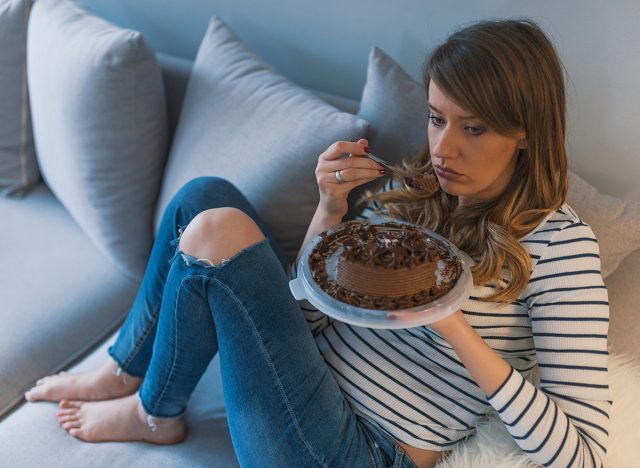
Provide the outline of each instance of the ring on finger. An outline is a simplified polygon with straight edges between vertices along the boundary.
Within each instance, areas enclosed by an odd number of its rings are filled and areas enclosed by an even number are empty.
[[[345,180],[343,178],[340,170],[338,170],[334,172],[334,174],[338,184],[346,183],[345,182]]]

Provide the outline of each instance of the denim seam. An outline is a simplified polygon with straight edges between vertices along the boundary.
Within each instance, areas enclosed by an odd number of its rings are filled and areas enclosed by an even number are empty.
[[[155,326],[157,322],[162,301],[160,300],[151,315],[151,320],[148,325],[143,331],[142,335],[137,339],[133,347],[132,351],[128,354],[126,359],[121,363],[123,364],[118,363],[120,368],[129,373],[127,368],[139,352],[141,347],[148,337],[150,332]],[[185,227],[177,224],[178,234],[174,240],[170,242],[170,245],[176,245],[181,239]],[[171,264],[177,255],[177,248],[173,257],[169,261]]]
[[[157,409],[163,398],[170,384],[173,380],[173,375],[175,368],[177,358],[177,354],[176,350],[177,346],[177,339],[178,331],[177,333],[177,326],[174,332],[174,346],[171,367],[167,378],[158,397],[156,397],[156,402],[153,407],[152,413],[156,413]],[[178,291],[178,296],[176,299],[173,313],[176,324],[178,323],[177,316],[177,309],[179,302],[180,295],[183,289],[183,285],[186,281],[195,276],[189,275],[182,279],[179,286]]]
[[[367,447],[368,453],[369,453],[372,465],[371,464],[372,468],[376,468],[377,466],[375,460],[375,459],[371,450],[370,447]]]
[[[403,450],[396,444],[395,447],[395,456],[393,468],[402,468],[404,456],[405,454]]]
[[[161,301],[153,312],[151,320],[148,325],[143,331],[142,335],[138,339],[134,345],[133,349],[128,355],[120,367],[127,372],[128,372],[127,368],[136,356],[145,341],[148,337],[150,332],[156,325],[161,305]]]
[[[266,357],[270,369],[274,375],[282,397],[287,407],[290,416],[293,422],[297,432],[303,443],[311,455],[320,466],[326,466],[321,461],[304,435],[289,401],[284,390],[283,385],[270,356],[264,344],[262,337],[250,315],[242,303],[238,298],[235,293],[224,284],[216,278],[211,278],[203,275],[201,276],[209,281],[213,281],[220,285],[238,305],[250,322],[254,332],[258,338],[260,347]]]

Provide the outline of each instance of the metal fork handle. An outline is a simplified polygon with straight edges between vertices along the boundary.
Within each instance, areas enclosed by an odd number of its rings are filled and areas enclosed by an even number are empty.
[[[403,174],[388,163],[380,158],[370,153],[367,153],[367,156],[372,160],[380,164],[389,169],[397,174],[402,177],[404,176]]]
[[[387,162],[383,159],[381,159],[377,156],[375,156],[371,153],[367,153],[367,155],[371,160],[376,162],[379,164],[381,164],[392,172],[394,172],[399,176],[404,178],[404,174]]]

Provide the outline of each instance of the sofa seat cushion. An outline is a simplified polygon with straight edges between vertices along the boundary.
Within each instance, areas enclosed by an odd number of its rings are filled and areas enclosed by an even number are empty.
[[[181,444],[169,446],[160,446],[142,443],[108,443],[90,444],[75,439],[59,427],[55,417],[56,405],[48,402],[30,403],[24,405],[0,424],[0,453],[6,466],[63,466],[74,467],[87,466],[87,460],[91,460],[91,467],[126,467],[135,468],[150,467],[177,468],[220,467],[231,468],[239,466],[234,453],[227,425],[220,376],[219,360],[216,356],[211,363],[194,391],[185,415],[188,427],[188,438]],[[107,357],[107,349],[115,340],[115,335],[71,371],[78,371],[94,369],[102,364]],[[29,445],[29,450],[23,450],[26,437],[37,442]],[[50,460],[59,460],[58,464],[51,464]]]
[[[91,460],[91,466],[141,468],[146,467],[181,468],[238,467],[227,425],[220,374],[220,364],[217,356],[212,361],[194,391],[185,414],[188,431],[186,440],[178,445],[160,446],[142,443],[86,443],[75,439],[59,427],[55,417],[56,405],[52,403],[28,403],[0,423],[0,452],[3,456],[1,466],[63,466],[67,467],[87,466],[87,460]],[[609,449],[605,466],[620,467],[633,466],[637,459],[637,435],[631,429],[640,417],[640,407],[636,403],[636,396],[640,388],[640,363],[623,354],[612,354],[609,359],[610,385],[614,404],[611,415]],[[449,458],[439,464],[438,468],[511,467],[527,468],[535,466],[515,443],[500,420],[493,414],[479,421],[476,435],[457,445]],[[86,359],[74,368],[72,372],[95,369],[101,365],[107,357],[107,349],[115,340],[115,334]],[[25,451],[23,440],[37,440]],[[50,460],[60,460],[56,464]]]
[[[96,248],[46,186],[42,184],[20,200],[0,198],[0,214],[2,221],[0,232],[0,243],[3,247],[0,271],[0,321],[2,328],[0,335],[0,417],[21,399],[23,393],[39,378],[64,368],[109,334],[125,316],[136,292],[137,284],[120,273]]]

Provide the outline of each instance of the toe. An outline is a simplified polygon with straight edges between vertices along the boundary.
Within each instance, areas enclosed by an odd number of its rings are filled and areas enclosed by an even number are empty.
[[[80,409],[82,406],[83,402],[79,401],[67,400],[61,400],[59,404],[59,408],[64,409],[72,408],[76,408]]]
[[[66,415],[75,414],[77,411],[77,409],[73,408],[74,409],[68,408],[70,409],[60,409],[56,412],[56,416],[62,416]]]
[[[68,431],[72,429],[78,429],[81,427],[81,423],[78,419],[73,421],[69,421],[61,424],[62,428]]]
[[[27,401],[32,402],[43,399],[44,393],[44,389],[40,386],[35,386],[26,392],[24,396]]]
[[[78,420],[78,416],[74,414],[69,414],[71,415],[63,415],[58,417],[58,420],[61,424]]]

